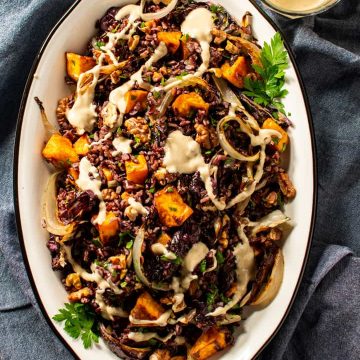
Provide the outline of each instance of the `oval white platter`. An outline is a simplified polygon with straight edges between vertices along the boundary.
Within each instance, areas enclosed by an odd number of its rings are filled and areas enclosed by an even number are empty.
[[[46,40],[35,61],[27,83],[19,115],[15,148],[14,179],[14,190],[18,232],[25,262],[34,292],[44,315],[50,326],[76,358],[89,360],[96,359],[109,360],[118,358],[102,343],[86,351],[80,341],[75,341],[66,334],[62,327],[50,319],[67,300],[67,295],[56,273],[51,270],[50,255],[46,246],[48,234],[41,226],[41,196],[49,175],[49,170],[41,156],[41,152],[44,142],[44,131],[34,97],[38,96],[43,102],[51,121],[55,124],[55,109],[58,100],[68,94],[69,90],[64,81],[65,70],[64,55],[65,51],[83,52],[88,41],[95,32],[94,25],[110,6],[121,6],[130,2],[125,0],[78,0],[57,24]],[[286,109],[290,114],[295,126],[289,130],[291,140],[289,173],[297,189],[297,195],[294,201],[286,206],[286,214],[293,219],[294,227],[284,244],[285,269],[283,283],[275,300],[265,309],[253,312],[245,321],[233,347],[219,354],[223,360],[246,360],[254,358],[267,344],[282,324],[292,304],[304,270],[313,230],[316,202],[316,176],[314,139],[309,109],[303,87],[291,54],[291,63],[286,73],[287,77],[286,86],[289,92],[284,102]],[[276,30],[271,22],[256,5],[248,0],[222,0],[217,2],[221,4],[236,18],[240,19],[245,12],[249,11],[253,16],[253,27],[260,44],[271,39]]]

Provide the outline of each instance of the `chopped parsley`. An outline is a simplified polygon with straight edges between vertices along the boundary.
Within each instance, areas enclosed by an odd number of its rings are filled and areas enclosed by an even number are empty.
[[[132,240],[131,240],[127,242],[125,247],[127,248],[125,249],[131,249],[133,246],[134,241]]]
[[[174,188],[172,187],[168,187],[166,191],[168,193],[173,193],[174,192]]]
[[[224,256],[223,255],[220,251],[217,251],[216,254],[216,258],[219,265],[223,264],[225,260]]]
[[[98,237],[93,239],[92,240],[93,244],[97,246],[98,247],[102,247],[102,244],[99,238]]]
[[[102,41],[101,41],[97,41],[96,44],[96,48],[97,46],[100,50],[101,48],[102,47],[106,45],[106,43]]]
[[[152,194],[156,193],[155,192],[155,187],[153,187],[149,189],[148,192]]]
[[[177,265],[181,265],[182,261],[183,260],[179,257],[174,258],[176,259],[170,259],[164,255],[163,255],[159,258],[163,261],[165,261],[173,263]]]
[[[177,74],[176,79],[181,80],[184,76],[188,75],[188,72],[185,71],[181,72],[178,76]]]
[[[119,239],[118,246],[120,246],[126,241],[130,242],[129,241],[134,239],[134,236],[128,231],[126,231],[119,234]]]
[[[207,264],[206,259],[203,259],[200,264],[199,268],[202,273],[203,273],[205,272],[207,268]]]

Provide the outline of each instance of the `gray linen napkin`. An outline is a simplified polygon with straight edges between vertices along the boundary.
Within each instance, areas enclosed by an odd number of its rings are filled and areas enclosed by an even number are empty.
[[[319,202],[314,240],[304,278],[294,305],[281,330],[261,355],[261,359],[357,359],[360,352],[359,340],[360,330],[359,302],[360,284],[359,264],[360,234],[359,210],[360,185],[359,112],[357,108],[360,101],[360,5],[358,0],[344,0],[330,11],[308,19],[290,20],[270,14],[280,27],[294,52],[308,92],[315,125],[319,179]],[[12,173],[14,133],[18,109],[26,78],[37,52],[50,29],[71,4],[71,0],[2,0],[0,6],[0,112],[0,226],[2,230],[0,237],[0,360],[35,359],[72,359],[72,357],[48,327],[36,304],[23,264],[15,228],[12,189]]]

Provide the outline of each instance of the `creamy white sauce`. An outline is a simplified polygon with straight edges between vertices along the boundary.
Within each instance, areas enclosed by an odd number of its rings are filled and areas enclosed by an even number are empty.
[[[112,143],[114,147],[116,150],[112,152],[112,156],[114,156],[114,157],[120,154],[128,154],[132,153],[132,151],[131,144],[132,140],[121,136],[118,136],[118,137],[114,139]]]
[[[119,123],[117,109],[115,105],[110,102],[108,102],[106,106],[101,110],[101,116],[103,120],[104,125],[108,126],[111,130],[112,129],[116,126],[120,125]]]
[[[225,209],[225,204],[215,198],[213,191],[210,174],[210,168],[209,164],[206,164],[202,155],[200,145],[190,136],[185,136],[178,129],[169,135],[166,141],[165,148],[165,155],[163,160],[163,164],[169,173],[173,173],[190,174],[199,171],[202,180],[209,197],[217,208],[221,210]]]
[[[167,336],[163,337],[159,336],[157,333],[153,332],[146,333],[136,332],[131,332],[128,334],[128,338],[136,342],[141,342],[148,341],[152,339],[156,339],[164,343],[165,343],[172,338],[175,334],[175,332],[170,332]]]
[[[99,141],[93,142],[89,145],[92,146],[99,145],[101,144],[112,136],[112,133],[108,133],[104,136],[105,137],[99,140]]]
[[[172,314],[172,310],[169,310],[165,312],[157,319],[155,320],[147,320],[135,319],[131,314],[129,317],[129,321],[134,325],[140,325],[138,326],[147,325],[154,325],[162,327],[166,326],[168,320]]]
[[[90,161],[84,156],[79,163],[79,177],[76,183],[79,188],[84,191],[89,190],[93,192],[98,198],[100,202],[99,205],[99,211],[98,215],[94,221],[95,224],[102,224],[105,219],[106,215],[106,205],[104,201],[100,190],[101,184],[100,176],[98,171],[96,167],[91,165]],[[93,179],[90,178],[89,174],[92,174]]]
[[[189,80],[194,77],[201,77],[207,70],[209,66],[210,56],[210,43],[212,39],[211,31],[214,26],[214,23],[212,13],[208,10],[204,8],[197,8],[189,13],[181,25],[181,31],[183,34],[187,34],[192,38],[196,39],[199,43],[201,47],[201,53],[202,63],[194,74],[189,74],[185,76],[181,79],[172,78],[167,81],[164,87],[164,91],[168,91],[172,88],[178,85],[183,81]]]
[[[128,200],[128,204],[130,205],[126,208],[124,214],[132,221],[134,221],[139,214],[147,216],[149,212],[148,211],[140,202],[135,201],[135,199],[131,197]]]
[[[95,90],[99,77],[103,59],[105,55],[103,53],[99,59],[99,63],[93,68],[86,72],[81,74],[77,83],[76,98],[73,107],[66,112],[66,117],[71,125],[76,128],[78,134],[81,135],[86,131],[90,132],[93,128],[97,117],[97,114],[95,110],[96,106],[93,103]],[[90,76],[92,76],[92,80],[90,84],[83,85],[83,81]]]
[[[238,229],[238,235],[242,241],[242,243],[239,243],[235,248],[233,253],[236,259],[236,263],[237,267],[236,271],[237,277],[237,288],[235,293],[231,301],[223,307],[218,307],[212,312],[211,312],[205,316],[217,316],[225,314],[229,310],[233,307],[243,298],[246,293],[248,284],[250,280],[254,277],[255,273],[255,258],[253,250],[249,243],[249,241],[244,231],[245,224],[242,224]]]
[[[152,252],[156,255],[163,256],[170,260],[175,260],[177,257],[174,253],[168,250],[163,244],[159,243],[156,243],[151,246],[151,248]]]
[[[187,272],[191,273],[200,262],[205,258],[209,251],[208,247],[203,243],[199,242],[194,244],[185,257],[183,261],[183,269]]]
[[[120,113],[124,115],[126,108],[126,104],[125,95],[128,91],[132,89],[136,81],[140,87],[143,85],[142,72],[148,70],[152,65],[158,61],[167,54],[167,47],[162,41],[155,50],[153,54],[139,70],[131,76],[129,81],[118,87],[111,92],[109,97],[109,101],[115,105],[116,105]]]
[[[71,254],[71,247],[63,245],[62,247],[65,252],[67,261],[72,265],[73,269],[80,277],[86,281],[93,282],[97,283],[97,287],[95,296],[95,300],[99,307],[100,308],[102,317],[109,320],[114,320],[114,316],[123,317],[127,317],[128,315],[123,309],[109,306],[104,302],[103,295],[104,291],[108,288],[111,288],[115,294],[119,294],[123,291],[120,289],[109,280],[105,280],[96,269],[96,265],[92,263],[91,267],[92,273],[88,272],[79,265],[73,258]]]

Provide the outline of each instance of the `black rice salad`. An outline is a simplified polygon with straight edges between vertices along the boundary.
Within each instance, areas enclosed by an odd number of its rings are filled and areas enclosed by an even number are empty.
[[[233,333],[241,319],[243,306],[266,306],[276,295],[281,285],[283,270],[283,256],[279,246],[288,218],[283,212],[283,205],[296,196],[296,191],[283,165],[289,140],[287,130],[291,125],[280,99],[287,94],[283,87],[287,56],[279,34],[261,48],[253,34],[251,14],[247,13],[237,22],[220,5],[184,0],[153,0],[111,9],[96,23],[97,35],[90,40],[85,54],[66,53],[66,81],[70,88],[70,95],[60,100],[56,111],[58,130],[49,123],[40,100],[35,98],[40,107],[47,138],[42,155],[57,170],[50,177],[44,196],[43,224],[50,234],[48,244],[52,259],[52,269],[60,272],[69,301],[53,319],[65,323],[65,330],[74,338],[81,337],[85,347],[89,347],[101,337],[120,358],[162,360],[206,359],[234,342]]]

